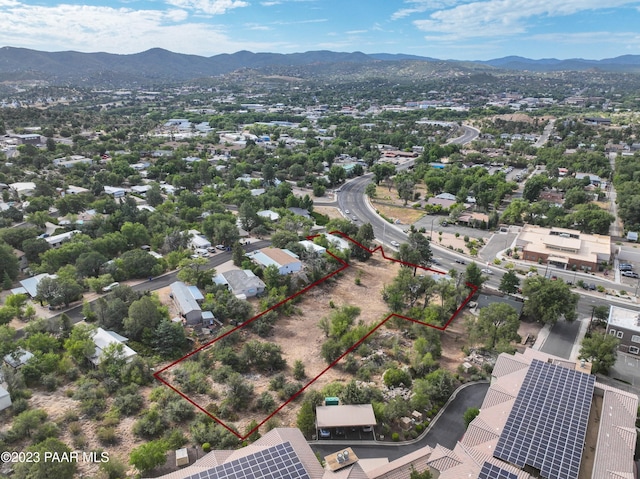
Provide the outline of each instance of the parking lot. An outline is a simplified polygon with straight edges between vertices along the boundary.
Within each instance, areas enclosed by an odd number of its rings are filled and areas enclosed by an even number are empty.
[[[365,428],[353,427],[351,428],[338,428],[322,429],[318,431],[318,438],[322,440],[324,439],[329,440],[329,439],[346,440],[375,440],[373,427],[368,433],[363,430]]]

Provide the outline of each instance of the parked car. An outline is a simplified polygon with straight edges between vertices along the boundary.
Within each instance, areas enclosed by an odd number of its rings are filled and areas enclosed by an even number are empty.
[[[322,429],[322,427],[319,431],[319,434],[320,438],[331,438],[331,433],[329,429]]]
[[[345,429],[343,428],[336,428],[335,431],[335,435],[339,437],[344,437],[345,435]]]
[[[631,264],[624,263],[620,263],[622,264],[619,264],[619,270],[622,271],[632,271],[633,267]]]
[[[368,433],[373,432],[373,426],[363,426],[362,428],[362,432]]]
[[[104,292],[109,292],[113,290],[115,288],[119,286],[119,282],[114,282],[106,286],[101,290]]]
[[[215,246],[217,247],[216,248],[223,251],[227,249],[226,248],[224,245],[220,244]]]
[[[592,284],[589,284],[589,290],[592,290],[593,291],[597,289],[596,285],[594,283],[590,283]]]
[[[640,275],[637,273],[630,271],[624,271],[620,274],[623,276],[633,278],[640,278]]]

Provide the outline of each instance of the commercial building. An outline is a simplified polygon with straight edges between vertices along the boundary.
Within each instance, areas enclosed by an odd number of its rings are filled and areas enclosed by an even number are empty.
[[[576,230],[557,228],[545,228],[533,225],[524,225],[516,240],[516,245],[522,252],[522,259],[567,270],[597,271],[599,263],[610,262],[612,255],[612,245],[610,236],[582,233]]]
[[[640,355],[640,312],[617,306],[611,305],[607,325],[606,332],[618,338],[620,342],[618,347],[619,351],[636,355]]]

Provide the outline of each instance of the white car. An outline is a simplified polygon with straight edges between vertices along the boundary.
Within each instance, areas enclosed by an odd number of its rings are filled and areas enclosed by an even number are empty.
[[[347,208],[347,210],[345,210],[345,214],[348,214],[346,215],[350,214],[350,212]]]
[[[483,268],[485,269],[481,269],[481,272],[485,274],[492,275],[493,273],[493,271],[487,268]]]
[[[115,288],[119,286],[119,282],[114,282],[105,287],[101,290],[104,292],[109,292]]]
[[[400,246],[400,244],[396,241],[390,241],[390,244],[395,247],[396,247],[396,248]]]

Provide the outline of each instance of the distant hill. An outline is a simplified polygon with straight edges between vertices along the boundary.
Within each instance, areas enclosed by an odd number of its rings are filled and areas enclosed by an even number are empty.
[[[352,52],[312,51],[292,54],[239,52],[208,57],[175,53],[158,48],[135,54],[123,55],[105,53],[55,52],[45,52],[21,48],[1,47],[0,52],[0,80],[44,80],[54,84],[88,85],[124,85],[175,82],[222,75],[243,69],[292,71],[298,67],[302,73],[318,71],[320,66],[337,72],[350,70],[370,72],[376,68],[404,68],[421,63],[429,64],[431,69],[458,68],[477,71],[497,69],[541,72],[552,71],[580,71],[593,70],[617,72],[640,72],[640,55],[626,55],[614,58],[599,60],[571,59],[566,60],[550,59],[534,60],[522,57],[512,56],[485,61],[465,62],[442,60],[414,55]]]

